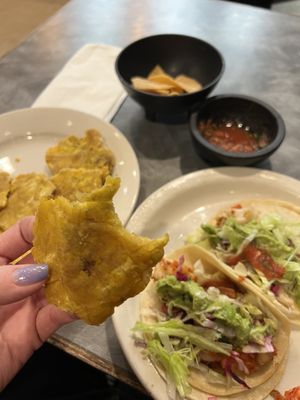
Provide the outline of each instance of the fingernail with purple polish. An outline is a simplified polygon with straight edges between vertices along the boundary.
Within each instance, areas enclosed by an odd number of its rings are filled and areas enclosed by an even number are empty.
[[[48,266],[45,264],[34,264],[36,265],[31,265],[25,266],[16,270],[14,273],[13,277],[15,284],[20,285],[28,285],[45,280],[48,276]]]

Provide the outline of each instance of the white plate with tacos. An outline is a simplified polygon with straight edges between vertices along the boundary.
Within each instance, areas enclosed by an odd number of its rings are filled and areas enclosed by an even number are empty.
[[[231,283],[227,289],[217,288],[217,293],[222,298],[233,289],[238,300],[242,296],[254,296],[250,303],[263,302],[254,306],[271,314],[277,321],[277,328],[271,333],[263,322],[268,319],[266,315],[252,319],[253,326],[265,326],[266,336],[247,341],[235,348],[234,336],[241,338],[241,332],[233,334],[233,340],[222,333],[221,346],[230,344],[231,356],[244,359],[234,361],[240,365],[229,367],[230,361],[219,356],[212,360],[205,358],[212,355],[204,352],[203,358],[198,348],[196,357],[192,358],[192,385],[189,381],[187,392],[180,393],[188,398],[209,399],[248,399],[273,398],[267,394],[276,388],[281,394],[299,385],[300,353],[300,333],[290,317],[290,322],[278,312],[278,308],[264,292],[235,271],[231,277],[232,268],[216,257],[216,253],[196,242],[196,247],[200,249],[199,262],[212,264],[219,274],[226,276],[226,281]],[[270,199],[289,204],[297,216],[300,196],[300,183],[295,179],[270,171],[248,168],[221,167],[192,173],[181,177],[167,184],[150,196],[137,210],[129,221],[128,230],[150,237],[155,237],[167,232],[171,237],[166,249],[167,258],[186,243],[187,238],[198,239],[198,229],[201,225],[212,223],[216,215],[220,219],[220,211],[250,200],[258,201]],[[118,307],[113,317],[114,325],[123,350],[131,366],[142,383],[154,399],[164,399],[175,398],[174,383],[170,383],[169,375],[164,371],[161,353],[156,349],[159,345],[172,350],[182,352],[182,338],[165,330],[163,334],[147,330],[144,325],[137,328],[136,322],[140,321],[145,324],[154,322],[164,324],[174,314],[176,321],[192,322],[192,329],[203,330],[203,326],[192,318],[185,305],[178,306],[181,300],[168,297],[173,290],[168,290],[158,297],[159,290],[154,294],[150,285],[142,294],[126,301],[122,306]],[[298,245],[296,240],[280,236],[281,228],[276,231],[276,240],[282,240],[295,251],[291,251],[284,262],[293,262],[294,270]],[[221,321],[209,312],[204,319],[213,332],[216,326],[220,334],[220,325],[229,329],[230,321]],[[262,360],[258,362],[254,350],[255,346],[260,346],[256,353],[267,353],[266,360],[273,353],[266,366]],[[183,261],[178,254],[174,275],[182,273]],[[156,343],[152,352],[145,348],[153,338],[160,338],[162,342]],[[243,242],[242,248],[254,240],[251,234],[239,240]],[[277,343],[275,338],[279,331],[286,333],[286,337]],[[291,292],[287,277],[282,277],[281,284]],[[165,282],[157,283],[166,276],[162,275],[154,280],[155,285],[163,287]],[[247,349],[251,355],[240,357],[236,353],[243,353],[242,348]],[[159,311],[159,317],[152,315],[156,306]],[[227,383],[219,381],[220,376],[228,378]],[[249,359],[254,359],[255,369],[249,363]],[[184,278],[180,285],[184,286],[189,279]],[[230,248],[226,237],[224,248]],[[247,266],[247,259],[238,260]],[[185,354],[191,355],[191,349],[185,350]],[[286,338],[291,330],[289,344]],[[258,275],[262,276],[261,270],[257,269]],[[210,296],[216,294],[211,288]],[[240,248],[233,251],[243,253]],[[184,259],[190,259],[189,255],[185,255]],[[192,262],[192,270],[197,262]],[[239,303],[231,299],[235,306]],[[230,325],[229,337],[233,329]],[[177,396],[180,391],[177,386]],[[135,333],[131,330],[135,326]],[[275,215],[271,209],[270,214]]]

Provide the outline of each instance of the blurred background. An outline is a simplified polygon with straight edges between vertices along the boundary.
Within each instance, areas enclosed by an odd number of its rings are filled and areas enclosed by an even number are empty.
[[[68,2],[70,0],[0,0],[0,17],[1,21],[0,28],[0,58],[13,49],[25,39],[31,32]]]
[[[0,58],[13,49],[25,39],[31,32],[68,2],[73,0],[0,0],[0,16],[1,20],[0,29]],[[224,1],[231,1],[246,4],[252,6],[270,9],[276,11],[300,16],[300,0],[221,0]]]

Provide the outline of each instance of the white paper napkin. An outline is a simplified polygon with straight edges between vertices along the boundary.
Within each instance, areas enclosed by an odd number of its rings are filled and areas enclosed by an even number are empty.
[[[115,47],[99,44],[88,44],[79,50],[67,63],[64,67],[35,101],[31,107],[58,107],[69,108],[89,113],[94,115],[107,121],[111,120],[124,100],[126,96],[125,92],[122,87],[115,72],[114,64],[120,49]]]

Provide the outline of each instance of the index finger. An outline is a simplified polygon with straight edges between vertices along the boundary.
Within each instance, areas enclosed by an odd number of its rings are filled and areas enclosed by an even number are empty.
[[[23,254],[27,251],[32,247],[33,234],[33,230],[34,216],[24,218],[4,232],[0,236],[0,264],[7,264]]]

